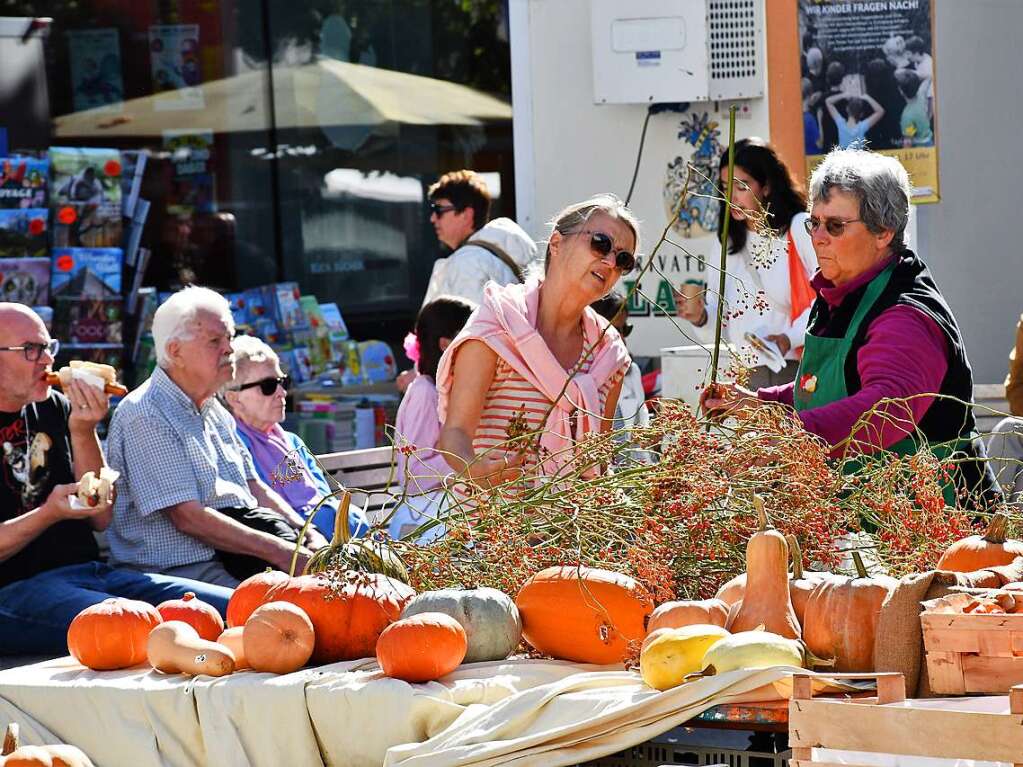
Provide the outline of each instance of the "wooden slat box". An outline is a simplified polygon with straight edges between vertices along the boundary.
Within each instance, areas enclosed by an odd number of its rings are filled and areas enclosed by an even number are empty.
[[[974,598],[968,594],[955,594],[925,603],[921,619],[930,687],[933,692],[944,695],[960,695],[974,693],[1006,694],[1011,686],[1023,684],[1023,614],[964,614],[958,611]]]
[[[814,748],[845,752],[840,760],[843,767],[856,767],[855,754],[862,754],[862,762],[877,763],[877,755],[973,760],[1023,767],[1023,685],[1012,688],[1010,696],[906,700],[904,679],[900,673],[836,674],[835,679],[873,678],[877,680],[878,697],[856,699],[814,698],[810,676],[796,674],[790,709],[789,744],[792,750],[791,767],[838,767],[835,763],[820,759],[835,756],[819,753],[814,760]]]

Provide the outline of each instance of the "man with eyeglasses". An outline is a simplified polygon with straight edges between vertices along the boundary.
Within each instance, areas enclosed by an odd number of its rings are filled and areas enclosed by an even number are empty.
[[[258,477],[251,455],[237,437],[234,420],[215,395],[231,381],[236,369],[231,344],[234,328],[228,301],[210,289],[192,286],[176,292],[155,311],[153,333],[158,365],[149,380],[127,396],[112,416],[107,442],[111,466],[122,473],[109,537],[111,559],[125,566],[192,578],[229,587],[268,566],[287,571],[296,548],[297,532],[306,521]],[[296,556],[299,572],[313,549],[327,545],[322,535],[313,528]]]
[[[231,591],[195,581],[112,567],[99,561],[99,550],[93,532],[105,530],[111,521],[112,505],[84,506],[76,499],[77,481],[87,471],[99,473],[105,462],[95,428],[108,412],[108,398],[96,387],[74,380],[63,394],[50,388],[46,380],[59,347],[37,315],[24,305],[0,302],[0,565],[0,654],[65,654],[67,628],[79,611],[112,595],[158,603],[192,591],[224,612]]]
[[[484,286],[491,281],[503,285],[524,282],[526,269],[536,257],[536,245],[524,230],[509,218],[498,218],[488,222],[491,202],[490,193],[482,176],[470,170],[462,170],[446,174],[429,189],[430,221],[440,242],[453,251],[451,255],[436,261],[423,302],[423,306],[441,295],[457,296],[477,304],[482,303]]]

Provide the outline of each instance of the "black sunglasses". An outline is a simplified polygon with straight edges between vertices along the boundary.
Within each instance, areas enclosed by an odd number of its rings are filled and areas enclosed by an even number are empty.
[[[265,396],[272,396],[276,391],[278,386],[282,387],[286,392],[290,387],[291,381],[289,374],[282,377],[270,377],[238,386],[235,390],[240,391],[259,386],[261,393]]]
[[[435,203],[430,203],[429,206],[430,213],[437,215],[438,217],[442,216],[448,212],[460,210],[456,205],[442,205]]]
[[[614,243],[610,235],[600,231],[590,230],[578,230],[569,234],[590,234],[590,249],[603,260],[614,250]],[[636,258],[634,254],[626,250],[620,250],[615,253],[615,267],[624,275],[632,271],[636,265]]]
[[[633,327],[631,323],[626,322],[622,327],[620,331],[621,338],[626,338],[632,333]]]

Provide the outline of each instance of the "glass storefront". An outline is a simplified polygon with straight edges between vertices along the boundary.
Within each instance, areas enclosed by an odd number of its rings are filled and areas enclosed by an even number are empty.
[[[395,347],[415,316],[435,258],[442,254],[427,217],[426,188],[443,172],[464,167],[487,173],[496,196],[493,215],[513,215],[514,196],[507,0],[56,0],[4,3],[3,14],[53,18],[47,33],[2,38],[6,76],[0,75],[0,126],[7,127],[8,153],[57,146],[109,147],[150,153],[139,195],[152,203],[141,241],[153,254],[143,282],[165,291],[189,282],[235,291],[273,282],[296,281],[303,292],[339,304],[353,337],[385,339]]]

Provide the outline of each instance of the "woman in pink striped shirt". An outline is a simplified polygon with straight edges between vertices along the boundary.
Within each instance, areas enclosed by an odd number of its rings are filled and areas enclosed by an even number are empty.
[[[601,195],[565,208],[555,219],[546,255],[544,279],[530,278],[524,285],[487,286],[483,304],[443,356],[438,372],[439,411],[443,426],[438,444],[450,465],[462,478],[484,487],[495,487],[535,473],[554,475],[571,456],[571,446],[588,433],[609,429],[630,359],[619,334],[588,305],[610,292],[619,279],[635,267],[640,228],[632,212],[614,195]],[[524,451],[505,444],[511,436],[531,434]]]

